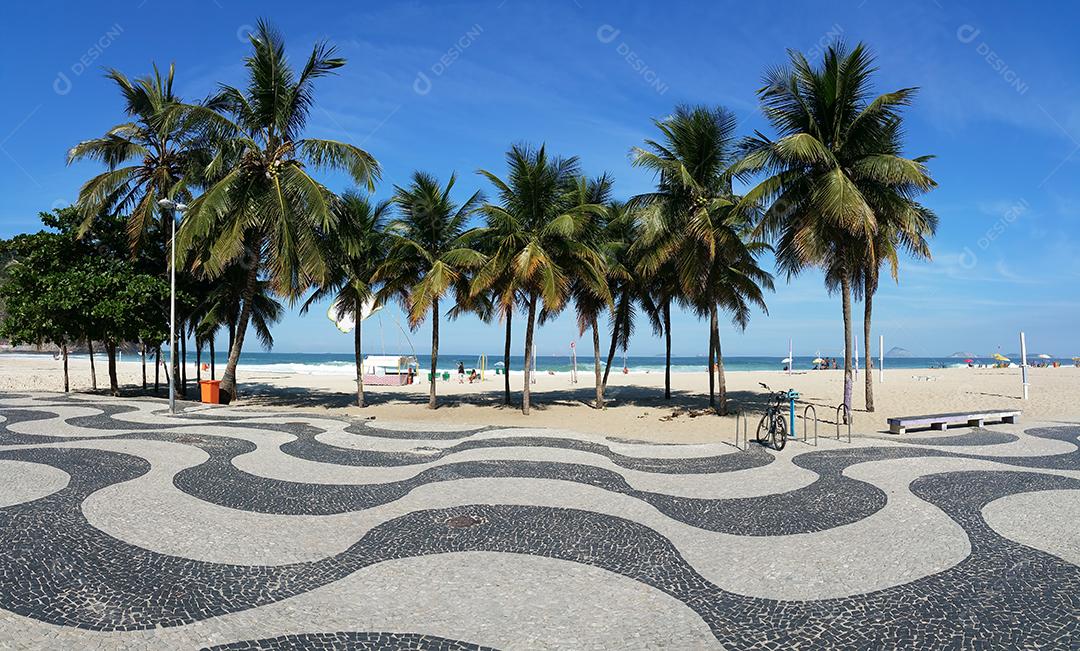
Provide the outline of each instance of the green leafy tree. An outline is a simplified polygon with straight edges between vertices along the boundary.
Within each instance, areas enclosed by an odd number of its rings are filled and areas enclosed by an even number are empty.
[[[62,274],[67,297],[86,296],[95,297],[87,317],[89,328],[96,338],[104,342],[107,355],[111,395],[120,395],[116,363],[118,346],[127,341],[134,341],[147,332],[165,337],[166,327],[160,307],[169,301],[170,287],[156,275],[140,273],[127,260],[109,260],[92,259]],[[76,298],[72,304],[77,307],[81,301]]]
[[[393,201],[400,215],[387,226],[390,248],[385,261],[376,274],[375,280],[383,283],[382,296],[399,298],[404,306],[412,329],[418,327],[430,312],[432,324],[431,365],[429,396],[429,408],[436,409],[436,380],[439,339],[440,300],[463,282],[469,269],[476,267],[483,259],[482,254],[470,247],[469,219],[477,210],[483,199],[479,190],[459,206],[449,197],[457,179],[453,174],[444,188],[434,176],[421,172],[415,172],[408,187],[397,186]]]
[[[70,389],[68,362],[69,344],[77,341],[82,330],[81,315],[63,307],[70,299],[63,278],[64,271],[76,260],[76,252],[81,248],[67,235],[43,231],[38,233],[19,235],[2,244],[3,253],[8,259],[4,282],[0,286],[0,300],[4,301],[6,310],[0,326],[0,336],[16,345],[52,343],[59,347],[63,356],[64,392]]]
[[[0,287],[0,295],[6,300],[9,310],[0,326],[0,335],[17,342],[32,343],[50,342],[59,346],[64,354],[65,390],[70,387],[66,358],[69,345],[77,341],[104,341],[109,359],[110,390],[115,395],[119,390],[116,369],[116,352],[118,344],[139,339],[143,335],[164,338],[164,306],[168,298],[168,286],[159,278],[140,269],[140,261],[127,254],[122,219],[104,217],[94,224],[94,230],[81,239],[77,237],[77,221],[73,210],[66,209],[40,215],[44,225],[57,230],[17,236],[2,246],[4,255],[11,258],[6,279]]]
[[[232,400],[236,391],[236,372],[261,272],[266,276],[276,294],[295,300],[310,287],[324,284],[331,269],[321,250],[320,239],[336,229],[332,194],[309,173],[311,168],[345,170],[357,183],[371,189],[380,171],[374,158],[359,147],[344,142],[302,137],[314,99],[314,83],[345,64],[325,42],[317,44],[298,74],[287,60],[283,38],[262,20],[250,38],[253,51],[245,60],[249,81],[244,89],[226,86],[203,107],[192,107],[189,112],[218,145],[218,151],[204,173],[207,178],[216,179],[190,206],[177,239],[181,252],[199,251],[196,267],[205,275],[215,278],[237,263],[246,269],[241,297],[242,303],[221,387],[224,400]]]

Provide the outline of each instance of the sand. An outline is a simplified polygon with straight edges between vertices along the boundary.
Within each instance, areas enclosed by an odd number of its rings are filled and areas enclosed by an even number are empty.
[[[520,412],[521,373],[511,373],[513,407],[503,407],[503,377],[490,374],[478,384],[459,384],[456,377],[437,383],[439,409],[427,409],[428,384],[399,387],[366,387],[367,408],[355,407],[355,380],[345,375],[311,375],[276,373],[239,367],[242,404],[262,408],[320,410],[408,425],[467,426],[489,425],[569,429],[588,434],[663,442],[696,443],[735,440],[735,416],[719,417],[709,410],[707,373],[673,373],[671,400],[663,400],[663,372],[620,374],[613,370],[607,391],[608,407],[600,412],[589,405],[595,394],[592,373],[580,373],[578,385],[571,384],[569,375],[539,375],[532,389],[534,406],[529,417]],[[983,409],[1022,409],[1023,421],[1080,422],[1080,367],[1030,368],[1030,400],[1021,400],[1020,369],[887,369],[883,384],[874,376],[875,413],[864,411],[863,373],[858,375],[854,395],[854,434],[873,434],[887,431],[887,417]],[[800,416],[805,404],[814,404],[821,423],[820,435],[835,434],[835,408],[842,400],[843,371],[805,371],[789,375],[780,371],[739,371],[726,374],[731,408],[760,413],[767,395],[758,383],[763,382],[775,389],[793,388],[801,394],[798,409]],[[0,391],[62,391],[61,363],[47,356],[32,358],[0,355]],[[143,395],[142,385],[139,361],[122,361],[117,366],[123,395]],[[90,391],[89,360],[77,358],[70,361],[72,391]],[[99,392],[109,384],[104,357],[97,362]],[[195,399],[195,367],[191,364],[189,397]],[[153,365],[147,369],[152,383]],[[757,418],[750,415],[752,429]]]

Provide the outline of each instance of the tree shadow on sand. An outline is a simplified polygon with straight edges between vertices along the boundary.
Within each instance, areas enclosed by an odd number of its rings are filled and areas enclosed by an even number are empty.
[[[289,387],[260,382],[249,382],[240,384],[240,405],[253,406],[342,408],[355,406],[356,397],[354,393],[328,390],[323,388]],[[604,394],[607,408],[631,407],[662,411],[668,410],[697,416],[711,412],[707,393],[688,391],[672,391],[670,399],[664,399],[662,390],[655,387],[610,386]],[[497,410],[516,410],[520,408],[521,391],[511,391],[511,405],[504,404],[504,391],[500,387],[478,387],[472,393],[439,395],[438,409],[454,409],[469,405],[487,407]],[[575,387],[551,389],[532,389],[532,408],[540,412],[555,407],[576,407],[592,409],[595,396],[595,387],[590,384],[581,384]],[[419,408],[426,407],[428,399],[427,391],[383,391],[377,390],[365,391],[365,402],[368,406],[389,405],[413,405]],[[743,391],[730,391],[728,395],[728,413],[743,411],[763,412],[769,397],[762,393]]]

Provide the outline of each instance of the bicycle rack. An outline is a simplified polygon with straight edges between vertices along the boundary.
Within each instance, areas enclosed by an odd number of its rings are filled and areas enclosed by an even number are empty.
[[[749,445],[748,438],[748,421],[744,412],[740,412],[736,414],[736,432],[735,447],[740,450],[747,449]],[[739,447],[740,419],[742,423],[742,427],[741,429],[745,447]]]
[[[809,444],[808,433],[808,427],[807,423],[809,419],[807,415],[809,412],[813,412],[814,421],[814,446],[818,446],[818,418],[816,414],[816,409],[813,404],[808,404],[804,410],[803,415],[803,433],[802,442]]]
[[[840,441],[840,436],[841,418],[846,415],[847,431],[847,442],[851,443],[851,434],[853,418],[853,413],[843,404],[839,404],[836,409],[836,439]]]
[[[739,446],[740,422],[740,416],[742,415],[737,413],[735,416],[736,418],[735,447],[740,450]]]

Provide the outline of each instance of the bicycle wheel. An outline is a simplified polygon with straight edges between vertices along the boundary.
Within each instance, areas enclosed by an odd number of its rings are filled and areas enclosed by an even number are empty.
[[[757,428],[756,437],[757,442],[763,446],[768,444],[771,434],[767,426],[767,422],[770,420],[770,416],[767,412],[760,420]]]
[[[778,451],[783,450],[787,441],[787,427],[786,422],[783,418],[779,416],[775,418],[772,439],[773,448]]]

